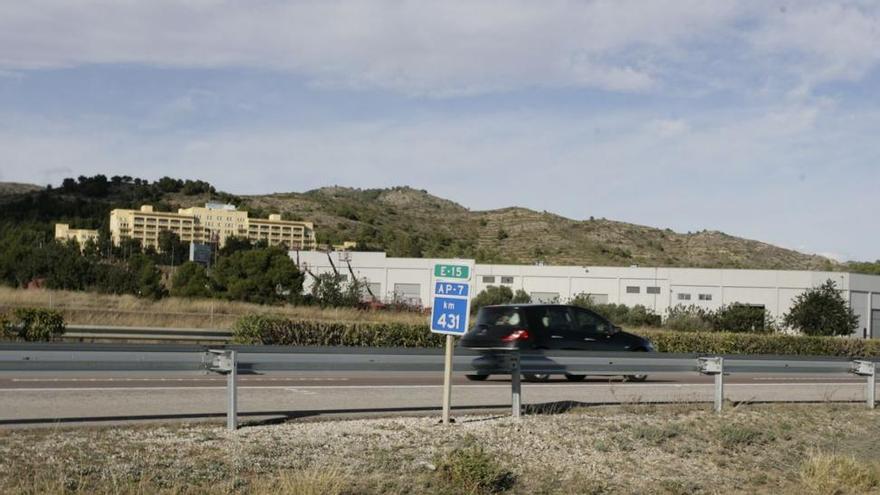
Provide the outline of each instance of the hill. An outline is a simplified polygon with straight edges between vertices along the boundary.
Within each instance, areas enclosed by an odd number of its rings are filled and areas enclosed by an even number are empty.
[[[362,190],[338,187],[329,187],[301,193],[291,193],[243,197],[247,204],[263,209],[283,212],[287,218],[308,219],[316,222],[319,242],[338,243],[344,240],[357,240],[362,247],[385,250],[392,256],[471,257],[484,262],[531,264],[537,262],[561,265],[622,265],[786,269],[839,269],[842,265],[821,256],[809,255],[756,241],[739,238],[715,231],[682,234],[668,230],[602,219],[577,221],[554,214],[515,207],[486,211],[472,211],[456,203],[407,187]]]
[[[40,190],[42,187],[37,185],[11,182],[0,182],[0,197],[9,196],[33,192]]]
[[[358,241],[359,249],[384,250],[391,256],[418,257],[468,257],[483,262],[531,264],[538,262],[562,265],[619,265],[788,269],[842,269],[847,266],[819,256],[806,254],[713,231],[684,234],[662,229],[602,219],[577,221],[554,214],[515,207],[486,211],[472,211],[461,205],[409,187],[364,190],[340,187],[328,187],[310,191],[252,196],[237,196],[217,191],[207,182],[163,178],[154,182],[128,177],[95,176],[66,179],[60,187],[52,188],[6,183],[0,185],[0,226],[25,225],[50,237],[53,222],[65,222],[80,228],[106,228],[111,208],[135,208],[142,204],[153,204],[158,210],[171,210],[215,200],[234,203],[257,217],[279,212],[287,219],[315,221],[319,243],[327,245],[349,240]]]

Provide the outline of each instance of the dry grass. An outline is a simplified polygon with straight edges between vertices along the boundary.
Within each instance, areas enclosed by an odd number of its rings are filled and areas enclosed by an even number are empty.
[[[852,456],[816,453],[811,455],[803,464],[800,473],[803,486],[807,493],[818,495],[838,495],[880,493],[880,466],[875,462],[868,462],[860,461]]]
[[[188,425],[121,428],[37,430],[0,430],[0,493],[19,494],[42,493],[109,494],[272,493],[327,494],[416,493],[439,494],[484,493],[688,494],[715,493],[818,495],[877,493],[880,480],[876,439],[880,437],[880,412],[839,405],[788,405],[742,406],[716,416],[703,406],[595,407],[564,414],[527,416],[521,421],[495,417],[459,417],[455,427],[438,426],[435,417],[308,422],[247,427],[231,435],[217,425]]]
[[[271,306],[211,299],[190,299],[170,297],[157,301],[126,295],[119,296],[87,292],[14,289],[0,286],[0,311],[16,307],[45,307],[61,311],[67,324],[81,324],[159,327],[230,329],[240,315],[252,313],[269,313],[287,316],[292,318],[334,321],[425,323],[426,317],[416,313],[381,311],[365,311],[346,308],[330,309],[308,306]]]

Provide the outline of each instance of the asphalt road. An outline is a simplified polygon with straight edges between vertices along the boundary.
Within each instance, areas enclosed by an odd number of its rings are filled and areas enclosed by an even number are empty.
[[[226,411],[226,380],[224,376],[163,373],[55,373],[0,373],[0,426],[12,427],[57,424],[84,424],[147,421],[221,420]],[[427,413],[440,407],[442,392],[441,373],[345,372],[296,372],[264,376],[246,375],[239,376],[239,409],[243,419],[266,420],[329,416],[352,416]],[[711,377],[687,373],[653,374],[646,383],[625,383],[616,377],[591,377],[578,384],[560,378],[549,382],[523,385],[523,403],[531,410],[557,410],[579,405],[611,403],[670,402],[710,402],[713,396],[713,381]],[[725,377],[725,396],[736,402],[807,401],[864,401],[864,379],[838,375],[739,375]],[[510,402],[510,377],[494,377],[484,382],[472,382],[457,374],[454,380],[453,407],[459,411],[478,410],[508,410]]]

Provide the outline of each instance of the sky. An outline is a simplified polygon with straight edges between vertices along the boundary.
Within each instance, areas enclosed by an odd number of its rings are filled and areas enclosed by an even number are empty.
[[[408,185],[480,210],[517,205],[580,219],[601,217],[680,231],[716,230],[842,260],[880,260],[880,66],[880,1],[679,0],[539,1],[320,1],[10,0],[0,2],[0,180],[58,185],[64,177],[95,174],[202,179],[236,195],[299,191],[334,185],[366,188]]]

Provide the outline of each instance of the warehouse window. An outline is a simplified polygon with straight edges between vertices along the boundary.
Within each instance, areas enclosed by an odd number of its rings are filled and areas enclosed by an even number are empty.
[[[626,289],[626,293],[631,294],[639,294],[640,292],[640,287],[636,286],[627,286]]]
[[[490,283],[495,283],[495,277],[493,276],[483,276],[482,279],[483,283],[492,284]]]
[[[678,300],[683,301],[690,301],[691,299],[691,294],[687,293],[679,293],[678,296]]]
[[[699,300],[704,301],[711,301],[712,299],[712,294],[699,294]]]
[[[511,276],[502,276],[501,279],[501,283],[504,284],[513,284],[513,277]]]
[[[646,293],[649,294],[660,294],[660,287],[652,286],[648,286],[646,289]]]

